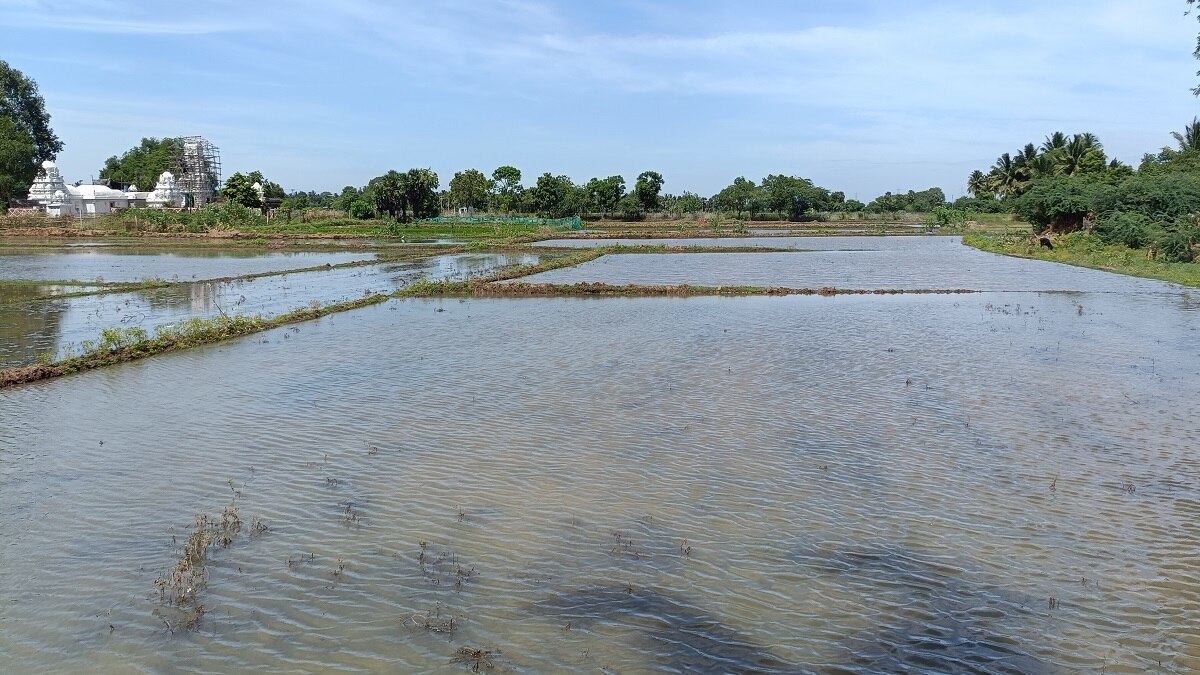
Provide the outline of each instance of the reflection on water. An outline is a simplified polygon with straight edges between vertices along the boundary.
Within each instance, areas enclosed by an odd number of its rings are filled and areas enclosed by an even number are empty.
[[[0,305],[0,368],[30,364],[43,352],[63,356],[67,348],[98,337],[103,329],[139,327],[151,333],[156,326],[178,323],[191,318],[239,314],[268,316],[287,312],[315,302],[327,304],[358,298],[373,293],[390,293],[425,275],[432,279],[462,279],[486,274],[497,267],[516,264],[537,264],[537,255],[464,254],[439,256],[416,261],[334,269],[224,282],[202,282],[130,292]]]
[[[216,251],[194,248],[165,253],[158,250],[144,252],[124,249],[120,252],[79,248],[32,253],[15,253],[0,251],[0,279],[108,281],[113,282],[132,282],[154,279],[181,281],[213,279],[374,259],[375,253],[353,252],[314,253],[310,252],[273,252],[226,250]]]
[[[522,672],[839,672],[1186,673],[1200,670],[1200,478],[1194,440],[1200,436],[1200,318],[1182,294],[1133,292],[946,296],[395,301],[262,335],[7,391],[0,411],[0,650],[13,670],[342,670],[417,672],[445,669],[460,646],[501,649],[500,663]],[[233,479],[244,520],[262,516],[272,531],[213,553],[201,630],[172,636],[163,626],[152,581],[173,562],[195,512],[217,513],[230,499]],[[456,618],[453,636],[421,628],[412,617]]]

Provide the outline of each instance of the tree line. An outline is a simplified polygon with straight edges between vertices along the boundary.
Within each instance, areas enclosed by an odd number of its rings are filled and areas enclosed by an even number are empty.
[[[1106,157],[1101,142],[1094,134],[1082,133],[1069,136],[1060,132],[1050,134],[1041,145],[1028,144],[1015,154],[1003,153],[987,173],[977,169],[968,176],[968,187],[977,203],[991,204],[1000,210],[1011,211],[1034,225],[1035,232],[1068,233],[1082,231],[1093,234],[1101,244],[1119,244],[1134,249],[1148,248],[1151,255],[1172,262],[1193,262],[1200,235],[1196,217],[1200,216],[1200,119],[1195,119],[1182,130],[1170,133],[1175,144],[1144,155],[1137,169]]]
[[[876,213],[925,212],[946,205],[945,195],[940,188],[894,195],[890,192],[866,204],[820,186],[804,177],[771,174],[758,182],[740,177],[714,195],[706,197],[690,191],[674,194],[664,192],[665,179],[658,171],[644,171],[629,184],[623,176],[595,177],[580,183],[567,176],[543,173],[529,187],[522,184],[522,170],[506,164],[487,174],[475,168],[456,172],[443,190],[437,173],[428,168],[392,171],[372,179],[363,187],[346,186],[339,192],[291,192],[282,204],[287,211],[316,207],[340,210],[351,217],[364,218],[384,216],[400,219],[425,218],[462,209],[469,213],[536,215],[548,218],[580,216],[637,220],[654,213],[680,217],[707,212],[728,213],[740,218],[772,218],[795,221],[823,219],[828,213],[872,212]]]

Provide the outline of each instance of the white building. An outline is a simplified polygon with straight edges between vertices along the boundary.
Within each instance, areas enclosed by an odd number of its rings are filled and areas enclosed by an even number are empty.
[[[113,189],[103,185],[67,185],[54,162],[47,161],[42,164],[42,171],[31,186],[28,199],[37,202],[50,217],[89,217],[135,207],[181,207],[184,203],[184,195],[178,188],[175,177],[169,172],[162,173],[154,190],[150,192],[140,191],[133,184],[125,191]]]

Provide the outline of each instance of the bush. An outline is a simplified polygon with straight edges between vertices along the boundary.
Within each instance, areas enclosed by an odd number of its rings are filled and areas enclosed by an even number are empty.
[[[1106,186],[1087,177],[1055,177],[1034,182],[1029,190],[1015,201],[1015,212],[1034,226],[1037,233],[1047,229],[1060,232],[1071,232],[1081,228],[1089,214],[1095,211],[1095,204]]]
[[[944,207],[936,207],[927,217],[926,224],[942,227],[965,227],[968,219],[965,211],[954,208]]]
[[[1195,262],[1195,245],[1200,242],[1200,230],[1190,223],[1181,225],[1159,237],[1155,244],[1156,248],[1167,262]]]
[[[349,214],[351,218],[363,220],[372,218],[374,215],[374,207],[369,203],[362,200],[354,200],[349,207]]]
[[[955,209],[972,213],[1003,213],[1007,211],[1008,203],[991,197],[977,197],[963,196],[954,201],[952,205]]]
[[[1136,249],[1143,248],[1151,242],[1151,222],[1149,218],[1142,214],[1134,212],[1117,212],[1104,215],[1097,221],[1094,230],[1100,240],[1109,245],[1121,245]]]
[[[1171,220],[1200,213],[1200,176],[1180,173],[1138,175],[1128,178],[1117,186],[1098,194],[1095,205],[1097,212],[1128,211],[1140,213],[1154,220]]]

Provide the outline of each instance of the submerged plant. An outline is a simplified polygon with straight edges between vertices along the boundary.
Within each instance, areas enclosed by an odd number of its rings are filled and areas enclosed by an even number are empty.
[[[155,579],[154,585],[158,592],[160,605],[170,605],[182,613],[174,626],[166,619],[162,619],[172,633],[177,626],[187,631],[197,629],[206,610],[200,602],[199,593],[207,587],[209,549],[226,549],[233,544],[243,526],[235,500],[222,511],[219,521],[201,513],[196,516],[192,529],[180,552],[179,558],[173,567]],[[257,536],[270,530],[261,519],[255,518],[251,531],[251,536]]]
[[[490,671],[496,669],[495,657],[501,653],[498,649],[489,650],[464,646],[458,649],[451,659],[451,663],[464,665],[474,673],[479,673],[484,670]]]

